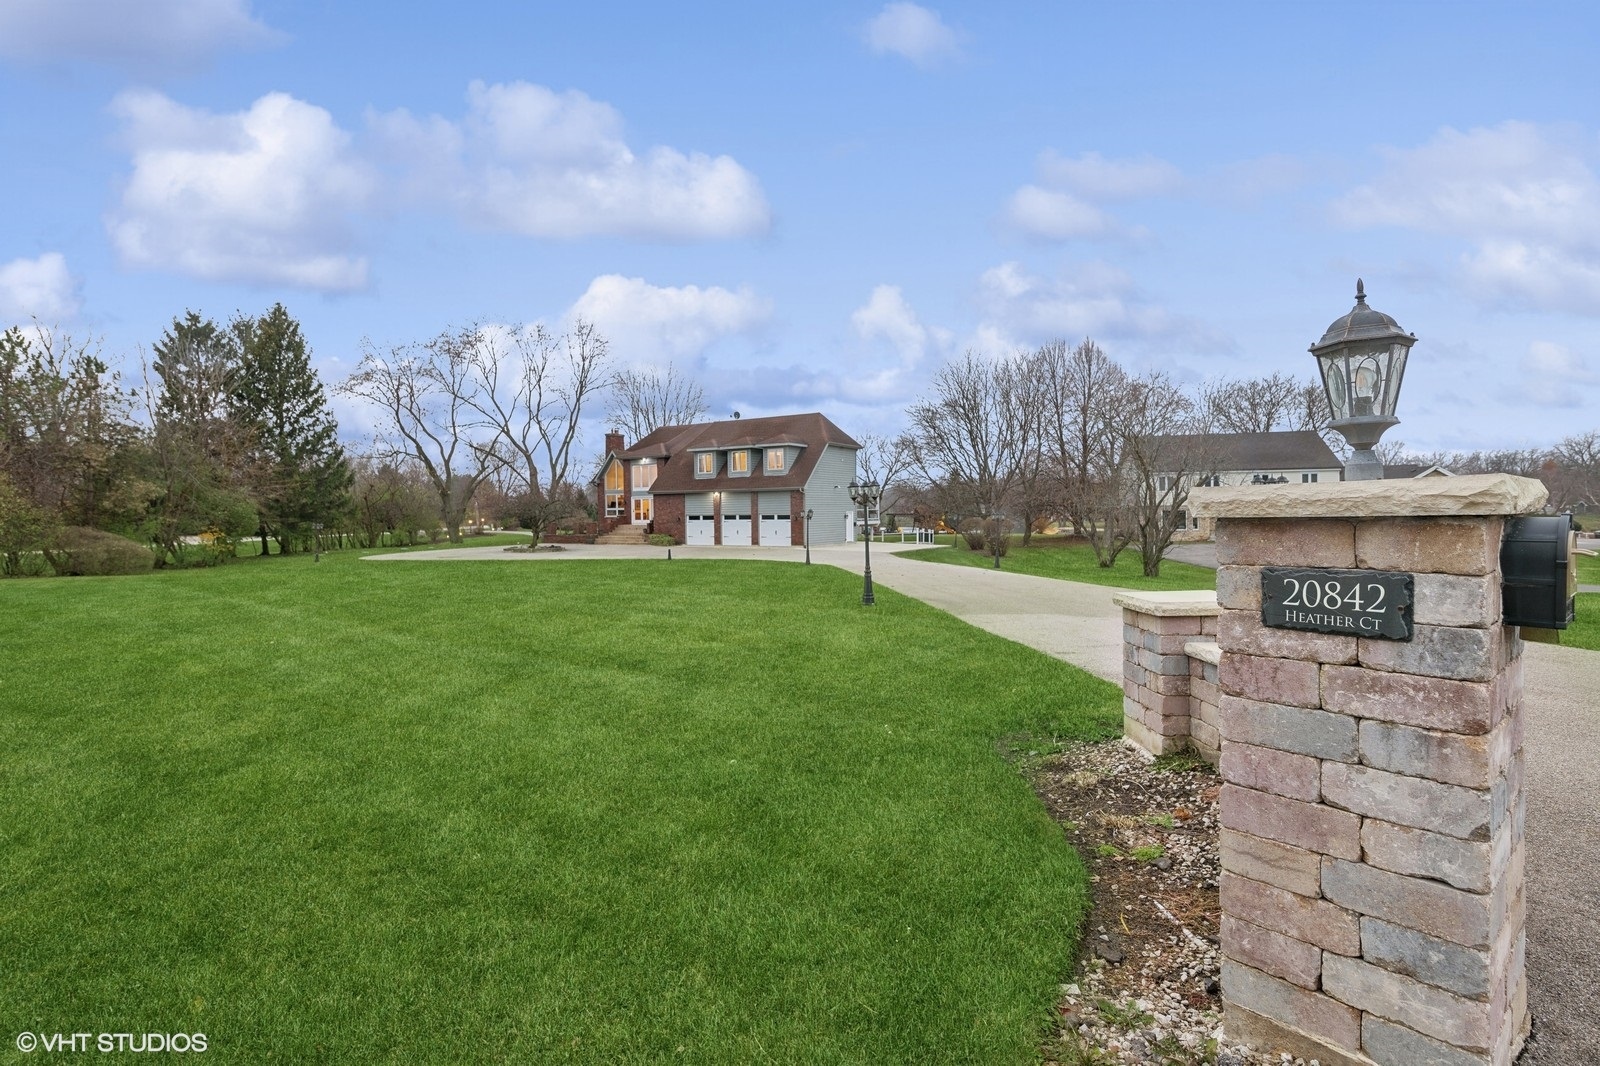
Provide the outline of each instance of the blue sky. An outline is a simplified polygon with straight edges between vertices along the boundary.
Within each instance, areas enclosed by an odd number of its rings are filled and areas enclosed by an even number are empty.
[[[0,0],[0,133],[11,150],[0,174],[0,320],[42,322],[97,336],[131,367],[174,315],[190,308],[221,318],[283,302],[302,321],[329,384],[350,372],[363,336],[386,348],[466,322],[596,319],[625,363],[680,362],[704,381],[716,415],[822,409],[852,431],[892,431],[940,361],[971,347],[993,353],[1089,335],[1130,366],[1163,366],[1182,380],[1313,369],[1306,347],[1349,306],[1358,273],[1375,305],[1418,334],[1393,438],[1422,449],[1536,445],[1600,425],[1600,78],[1600,10],[1592,4],[803,4],[363,5],[235,0]],[[365,414],[339,401],[346,435],[359,438]]]

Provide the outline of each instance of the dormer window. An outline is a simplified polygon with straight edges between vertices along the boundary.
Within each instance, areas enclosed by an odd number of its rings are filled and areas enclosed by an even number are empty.
[[[775,473],[784,471],[786,467],[786,456],[783,448],[769,448],[766,452],[766,471]]]
[[[695,465],[696,475],[702,477],[707,477],[715,474],[715,454],[710,452],[697,453],[695,458],[696,466]]]
[[[731,474],[747,474],[749,470],[749,451],[741,449],[729,452],[729,468]]]

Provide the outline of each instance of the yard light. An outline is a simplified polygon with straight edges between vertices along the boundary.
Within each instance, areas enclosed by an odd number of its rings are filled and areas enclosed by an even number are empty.
[[[881,494],[881,487],[874,479],[863,482],[852,481],[848,487],[849,496],[855,504],[863,509],[863,525],[866,531],[865,548],[864,587],[862,599],[863,605],[873,605],[875,601],[872,584],[870,557],[871,529],[868,523],[872,508],[877,504]]]
[[[1367,307],[1363,281],[1357,278],[1355,308],[1331,324],[1321,339],[1308,349],[1316,358],[1330,408],[1330,427],[1340,433],[1354,450],[1344,469],[1345,481],[1381,479],[1383,466],[1373,449],[1385,431],[1398,423],[1395,411],[1409,351],[1417,337],[1404,332],[1392,317]]]

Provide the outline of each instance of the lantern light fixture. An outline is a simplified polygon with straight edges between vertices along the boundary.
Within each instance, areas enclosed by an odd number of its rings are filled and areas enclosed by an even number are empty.
[[[1409,351],[1418,338],[1403,331],[1392,317],[1367,306],[1363,280],[1357,278],[1355,308],[1331,324],[1321,339],[1308,349],[1316,358],[1328,402],[1331,428],[1342,434],[1353,450],[1344,467],[1344,480],[1374,480],[1383,477],[1382,464],[1373,450],[1385,431],[1398,423],[1395,412]]]

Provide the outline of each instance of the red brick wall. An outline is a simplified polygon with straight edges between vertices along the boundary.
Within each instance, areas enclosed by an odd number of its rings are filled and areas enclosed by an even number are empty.
[[[791,532],[791,544],[797,546],[803,545],[805,541],[805,499],[803,490],[793,490],[790,494]]]
[[[653,506],[653,520],[655,533],[672,536],[677,544],[681,544],[685,541],[686,523],[685,497],[680,495],[655,496]]]

